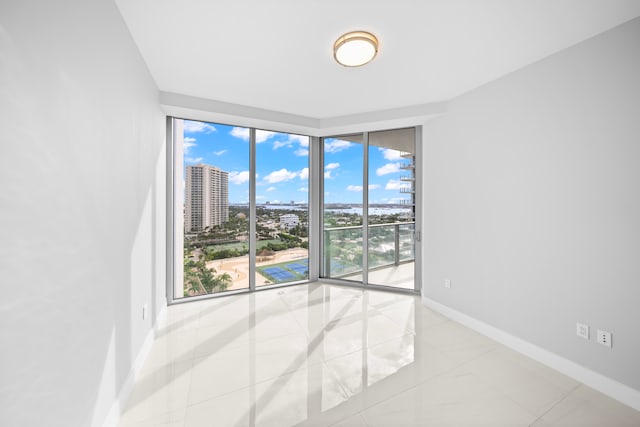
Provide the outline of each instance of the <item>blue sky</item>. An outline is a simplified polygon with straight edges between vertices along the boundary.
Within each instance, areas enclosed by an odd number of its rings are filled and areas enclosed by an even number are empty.
[[[267,201],[273,204],[294,202],[306,203],[308,199],[308,152],[309,138],[305,136],[256,130],[256,167],[256,195],[258,205]],[[215,166],[229,173],[229,200],[230,204],[247,202],[249,193],[249,129],[224,125],[184,120],[184,165],[203,163]],[[325,188],[325,203],[362,203],[362,159],[363,149],[360,144],[343,140],[329,139],[325,141],[325,162],[324,166]],[[409,174],[398,167],[407,160],[401,158],[398,151],[370,146],[369,163],[369,203],[396,203],[398,199],[408,199],[408,194],[400,194],[399,188],[407,184],[400,181],[400,176]]]

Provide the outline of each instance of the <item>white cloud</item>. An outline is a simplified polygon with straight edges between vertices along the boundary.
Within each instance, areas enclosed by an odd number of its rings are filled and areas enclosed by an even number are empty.
[[[184,123],[184,133],[197,133],[201,132],[208,133],[214,132],[216,131],[215,127],[207,123],[202,122],[185,120]]]
[[[261,130],[256,130],[256,143],[260,143],[263,142],[277,134],[276,132],[267,131]]]
[[[249,129],[247,128],[235,127],[234,126],[230,132],[231,135],[242,140],[247,141],[249,140]]]
[[[401,155],[402,152],[400,151],[387,148],[379,148],[379,150],[383,153],[383,157],[387,160],[391,160],[391,161],[395,160],[399,160],[402,158]]]
[[[256,198],[258,200],[266,199],[265,198],[265,196],[261,195],[257,195]]]
[[[363,187],[359,185],[350,185],[345,188],[349,191],[360,192],[363,190]],[[373,190],[381,187],[377,184],[372,184],[368,186],[369,191],[370,190]]]
[[[234,127],[230,132],[231,135],[235,137],[243,140],[248,141],[250,136],[250,132],[249,128],[238,127]],[[256,143],[260,143],[265,141],[270,138],[277,134],[275,132],[260,130],[256,130]]]
[[[276,187],[272,186],[268,188],[267,187],[266,191],[269,192],[276,190]]]
[[[291,180],[300,175],[301,174],[293,171],[289,171],[285,168],[275,171],[274,171],[264,177],[264,180],[269,183],[273,183],[284,182]]]
[[[224,149],[222,150],[221,150],[213,152],[214,155],[219,156],[227,152],[229,150]]]
[[[303,192],[308,192],[308,187],[300,187],[298,190],[298,191]]]
[[[335,177],[332,175],[332,171],[340,167],[340,163],[334,162],[336,163],[330,163],[325,166],[324,178],[327,179],[332,179]]]
[[[239,171],[234,171],[229,173],[229,181],[236,185],[242,184],[249,181],[249,171],[245,171],[237,172]]]
[[[299,144],[298,149],[293,153],[297,156],[308,156],[309,152],[307,148],[309,145],[309,137],[301,135],[287,134],[287,139],[283,140],[275,141],[273,145],[273,149],[276,150],[282,147],[293,148],[295,143]]]
[[[183,143],[183,149],[185,154],[187,154],[191,148],[195,147],[198,145],[194,142],[196,142],[196,138],[189,137],[185,137]]]
[[[310,137],[301,135],[289,134],[288,138],[290,142],[297,142],[299,143],[301,147],[308,147],[309,145],[309,138]]]
[[[275,141],[273,145],[273,149],[276,150],[279,148],[284,147],[291,147],[291,142],[287,141]]]
[[[325,152],[331,153],[335,153],[348,149],[352,144],[351,142],[343,140],[333,140],[329,141],[325,141],[324,146]]]
[[[376,175],[378,176],[382,176],[388,174],[399,172],[401,169],[401,164],[399,163],[388,163],[383,166],[379,168],[376,169]]]
[[[400,190],[400,189],[405,187],[406,186],[403,182],[399,180],[395,180],[391,179],[387,183],[385,187],[386,190]]]
[[[199,157],[195,158],[191,157],[185,157],[185,159],[184,159],[186,163],[190,163],[194,164],[199,163],[203,161],[203,157]]]
[[[307,168],[303,168],[298,174],[298,175],[301,180],[305,180],[308,179],[309,171],[309,169]]]
[[[334,163],[330,163],[325,166],[325,170],[329,170],[336,169],[340,166],[340,163],[336,163],[338,162]]]

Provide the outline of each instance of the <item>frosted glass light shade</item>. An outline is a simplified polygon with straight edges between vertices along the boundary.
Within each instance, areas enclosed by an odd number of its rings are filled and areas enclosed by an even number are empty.
[[[373,34],[362,31],[353,31],[345,34],[339,37],[334,44],[334,57],[336,61],[342,65],[349,67],[355,67],[364,65],[374,59],[378,50],[378,40]]]

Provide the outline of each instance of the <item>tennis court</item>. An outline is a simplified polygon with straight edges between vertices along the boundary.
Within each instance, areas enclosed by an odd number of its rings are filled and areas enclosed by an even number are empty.
[[[306,265],[302,263],[293,263],[289,264],[286,264],[285,267],[299,274],[305,276],[308,270],[308,265]]]
[[[278,281],[289,281],[296,278],[296,276],[290,272],[280,267],[269,267],[262,270],[274,279]]]

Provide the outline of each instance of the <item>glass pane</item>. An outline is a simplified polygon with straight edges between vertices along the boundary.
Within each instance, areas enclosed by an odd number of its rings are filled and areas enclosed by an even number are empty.
[[[256,130],[256,238],[256,286],[260,286],[306,280],[308,279],[308,211],[309,137],[298,135]]]
[[[175,143],[182,143],[184,174],[184,257],[183,296],[187,297],[248,288],[249,244],[249,129],[185,120],[182,140]]]
[[[368,255],[368,283],[373,284],[414,289],[415,172],[414,160],[415,146],[415,130],[411,128],[374,132],[369,134],[369,177],[368,212],[369,216]]]
[[[362,281],[363,259],[363,234],[362,230],[363,218],[363,155],[363,134],[356,134],[323,139],[324,155],[324,231],[323,240],[324,244],[322,268],[323,276],[333,278],[342,278],[347,280]]]

